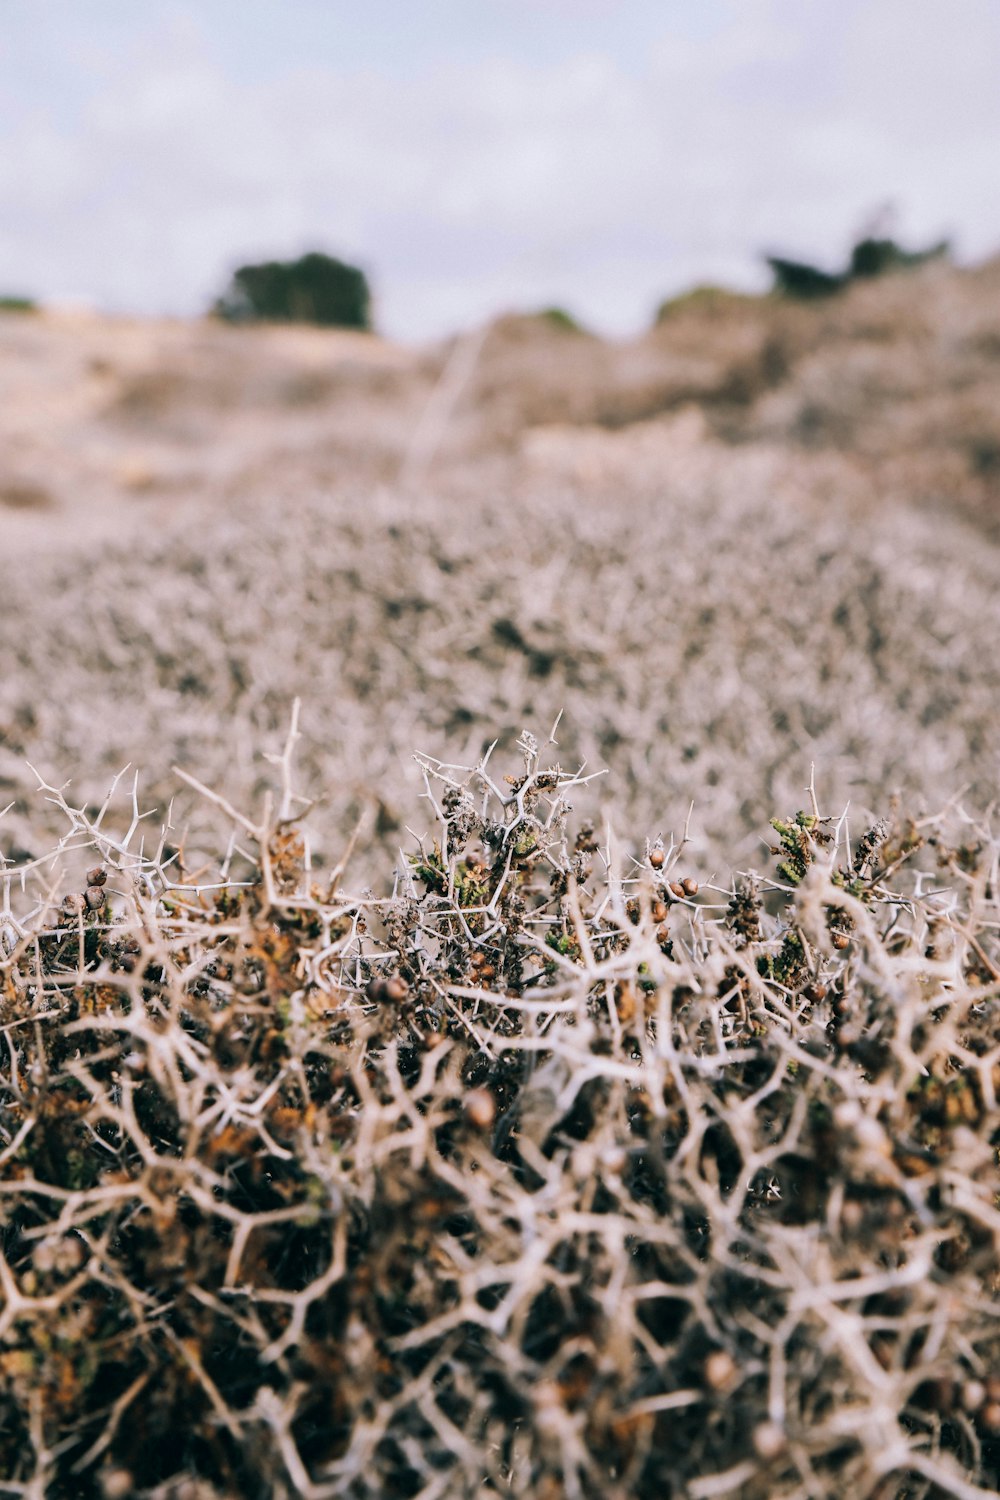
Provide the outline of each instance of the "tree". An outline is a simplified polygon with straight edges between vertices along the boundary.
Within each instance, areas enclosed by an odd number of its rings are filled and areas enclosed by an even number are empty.
[[[842,289],[847,279],[841,275],[832,274],[810,264],[776,256],[768,256],[767,260],[775,277],[775,289],[787,295],[799,298],[812,298],[828,296]]]
[[[282,321],[368,330],[371,326],[369,285],[363,271],[326,254],[312,251],[293,261],[273,261],[242,266],[233,273],[229,286],[211,308],[214,315],[231,322]]]
[[[898,270],[920,266],[931,260],[947,257],[951,246],[946,239],[918,251],[907,251],[891,238],[868,235],[856,241],[844,272],[832,273],[807,263],[776,256],[765,257],[774,275],[774,289],[788,296],[802,299],[829,296],[842,290],[856,280],[876,277]]]

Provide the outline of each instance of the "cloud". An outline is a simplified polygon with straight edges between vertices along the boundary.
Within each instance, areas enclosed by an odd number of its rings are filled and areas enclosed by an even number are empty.
[[[587,44],[587,15],[605,9],[597,0],[566,1],[581,17],[579,44],[541,62],[516,45],[492,57],[437,62],[412,70],[339,66],[326,55],[251,76],[226,67],[196,14],[182,10],[129,49],[89,56],[93,86],[70,116],[30,100],[14,112],[0,169],[0,286],[87,297],[107,307],[185,313],[204,308],[236,260],[323,246],[360,262],[373,271],[383,326],[402,337],[431,336],[509,305],[562,301],[611,332],[639,326],[663,293],[706,277],[753,283],[764,247],[835,258],[868,211],[890,197],[900,205],[900,231],[920,240],[954,228],[971,254],[985,254],[1000,242],[1000,208],[989,195],[1000,128],[1000,16],[990,0],[845,0],[802,7],[791,0],[731,0],[713,7],[714,25],[664,33],[636,67]],[[527,0],[503,0],[513,15],[528,9]]]

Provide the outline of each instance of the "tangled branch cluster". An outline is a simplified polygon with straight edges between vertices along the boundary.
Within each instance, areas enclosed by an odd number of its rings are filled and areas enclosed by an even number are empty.
[[[954,807],[937,819],[879,823],[857,843],[813,806],[776,827],[776,872],[699,888],[685,863],[685,842],[653,842],[634,860],[569,814],[587,775],[564,770],[526,734],[517,775],[422,761],[434,832],[418,842],[385,898],[345,892],[343,867],[317,880],[291,779],[295,726],[279,762],[280,794],[255,820],[206,793],[232,819],[233,837],[218,870],[191,869],[168,824],[153,849],[134,791],[123,830],[115,797],[91,813],[46,786],[68,829],[52,856],[3,869],[0,962],[0,1493],[35,1500],[442,1496],[624,1497],[986,1497],[1000,1483],[1000,1327],[998,842]]]

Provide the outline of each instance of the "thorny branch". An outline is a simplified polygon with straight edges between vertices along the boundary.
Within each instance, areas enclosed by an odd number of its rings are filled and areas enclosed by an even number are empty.
[[[0,1494],[58,1497],[517,1495],[572,1497],[986,1496],[1000,1483],[1000,1210],[997,1173],[1000,1067],[997,839],[956,804],[922,825],[886,821],[850,845],[845,819],[825,819],[811,781],[807,810],[774,823],[779,863],[771,880],[750,871],[729,889],[685,873],[689,838],[648,841],[634,860],[569,812],[593,773],[565,770],[526,733],[516,775],[418,757],[433,828],[404,859],[386,898],[315,882],[293,776],[297,705],[271,797],[254,817],[182,772],[233,828],[218,870],[190,870],[169,819],[152,849],[135,779],[92,813],[39,779],[68,829],[49,857],[0,864]]]

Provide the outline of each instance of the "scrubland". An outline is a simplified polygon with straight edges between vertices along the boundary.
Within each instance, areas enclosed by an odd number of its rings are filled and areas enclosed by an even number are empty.
[[[1000,1481],[997,845],[991,826],[999,753],[1000,265],[970,272],[930,265],[807,307],[707,292],[678,302],[642,340],[615,346],[539,319],[509,318],[455,346],[411,352],[360,336],[39,316],[0,325],[0,514],[4,556],[0,747],[2,934],[0,1491],[31,1496],[715,1496],[982,1496]]]

